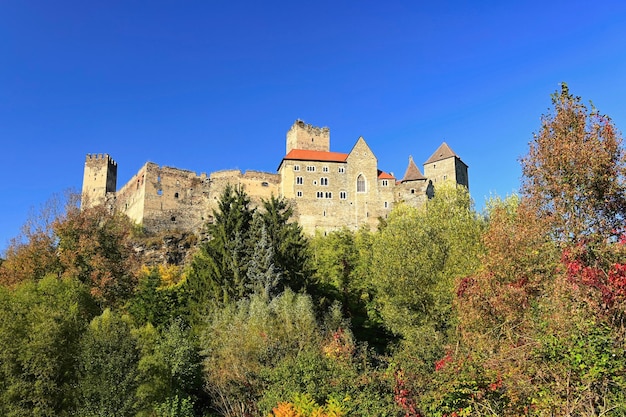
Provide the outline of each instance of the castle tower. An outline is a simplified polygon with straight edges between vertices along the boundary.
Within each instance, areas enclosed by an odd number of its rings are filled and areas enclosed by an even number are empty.
[[[324,127],[322,128],[307,124],[301,120],[296,120],[286,135],[287,141],[286,152],[287,154],[293,149],[320,151],[329,152],[330,150],[330,131],[328,127]]]
[[[87,154],[85,162],[82,192],[82,203],[83,207],[92,207],[106,202],[107,193],[113,193],[116,191],[117,171],[117,163],[107,154]]]
[[[435,187],[439,183],[444,181],[451,180],[458,184],[469,188],[468,177],[468,167],[454,152],[444,141],[440,146],[424,164],[424,174],[432,182]]]

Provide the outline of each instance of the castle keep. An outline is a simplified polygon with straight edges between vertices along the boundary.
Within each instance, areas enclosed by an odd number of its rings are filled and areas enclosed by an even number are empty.
[[[273,195],[283,197],[292,202],[295,218],[307,233],[314,233],[316,229],[327,231],[348,227],[354,230],[364,224],[375,229],[379,218],[385,218],[396,203],[403,201],[417,207],[433,195],[436,184],[447,180],[468,187],[468,167],[444,142],[424,164],[423,175],[411,157],[403,179],[396,179],[392,174],[379,170],[376,157],[363,138],[359,138],[349,153],[330,152],[330,129],[316,127],[297,120],[286,134],[286,152],[275,173],[252,171],[227,170],[198,175],[192,171],[163,166],[148,161],[124,186],[116,191],[117,165],[109,155],[93,154],[86,156],[82,192],[83,207],[104,204],[112,210],[123,212],[150,231],[174,230],[197,231],[210,221],[219,198],[226,186],[243,187],[255,206]]]

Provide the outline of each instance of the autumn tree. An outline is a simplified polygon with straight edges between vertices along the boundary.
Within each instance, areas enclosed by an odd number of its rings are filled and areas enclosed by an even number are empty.
[[[560,91],[552,96],[554,109],[542,118],[541,128],[530,145],[529,154],[522,159],[523,180],[521,197],[491,202],[488,213],[489,225],[483,240],[486,248],[480,272],[458,281],[455,304],[459,317],[459,345],[437,362],[430,408],[472,414],[523,415],[620,415],[624,413],[623,379],[625,338],[621,310],[616,308],[626,281],[621,267],[626,259],[622,241],[624,210],[624,162],[620,136],[608,117],[588,108],[563,85]]]
[[[560,92],[552,94],[553,109],[542,117],[540,130],[535,134],[528,153],[522,160],[523,177],[522,195],[534,205],[539,215],[550,219],[556,237],[561,240],[575,242],[581,239],[597,238],[601,239],[621,233],[624,229],[624,217],[626,213],[626,164],[621,136],[609,117],[601,114],[594,108],[589,109],[580,98],[570,94],[568,86],[563,82]]]
[[[58,239],[57,252],[63,275],[76,277],[90,287],[93,295],[104,307],[119,306],[131,297],[137,282],[138,260],[134,250],[132,239],[135,227],[128,217],[120,213],[110,213],[103,205],[82,210],[75,208],[69,210],[65,215],[54,222],[54,232]]]

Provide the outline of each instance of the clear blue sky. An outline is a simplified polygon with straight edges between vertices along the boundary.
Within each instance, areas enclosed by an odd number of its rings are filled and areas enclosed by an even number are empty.
[[[410,154],[420,164],[445,140],[470,167],[470,191],[479,209],[489,195],[507,195],[519,189],[520,159],[550,104],[550,95],[565,80],[573,93],[593,102],[600,111],[611,116],[619,129],[626,130],[626,2],[550,1],[309,1],[56,1],[2,0],[0,8],[0,252],[17,232],[32,208],[37,208],[54,193],[80,188],[86,153],[109,153],[118,162],[118,187],[127,181],[146,161],[204,172],[233,168],[275,171],[285,151],[285,133],[296,118],[331,129],[331,151],[347,152],[362,135],[378,157],[379,168],[402,176]]]

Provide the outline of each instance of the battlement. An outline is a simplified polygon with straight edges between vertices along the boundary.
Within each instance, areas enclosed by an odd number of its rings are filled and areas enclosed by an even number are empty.
[[[116,166],[117,166],[117,163],[107,154],[87,154],[86,157],[86,162],[93,161],[93,160],[98,161],[105,161],[109,164]]]

